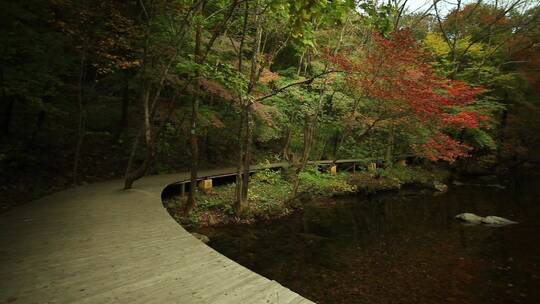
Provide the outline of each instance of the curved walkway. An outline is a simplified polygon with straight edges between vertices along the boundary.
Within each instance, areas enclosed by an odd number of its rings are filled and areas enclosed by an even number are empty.
[[[53,194],[0,215],[0,303],[228,303],[232,304],[249,303],[313,303],[277,283],[251,271],[220,254],[193,237],[172,219],[163,207],[161,200],[161,191],[166,185],[188,178],[188,173],[145,177],[135,183],[134,190],[122,190],[123,181],[118,180],[82,186]],[[207,176],[228,172],[225,170],[200,172]]]

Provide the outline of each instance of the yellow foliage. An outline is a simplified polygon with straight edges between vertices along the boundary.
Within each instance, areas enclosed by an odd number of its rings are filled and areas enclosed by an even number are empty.
[[[471,45],[471,36],[467,36],[459,40],[456,46],[457,51],[461,54],[462,53],[467,52],[467,56],[472,58],[479,59],[483,57],[485,55],[484,44],[479,42],[476,42]]]
[[[429,50],[431,50],[436,56],[443,57],[449,54],[450,53],[450,49],[448,45],[444,39],[440,34],[436,33],[428,33],[425,39],[425,44]]]
[[[466,36],[462,38],[459,38],[456,44],[455,48],[457,53],[460,54],[466,53],[467,57],[474,58],[482,58],[485,54],[485,45],[479,42],[471,43],[471,36]],[[445,57],[449,55],[451,50],[444,38],[441,34],[437,33],[428,33],[424,41],[427,48],[431,51],[438,57]]]

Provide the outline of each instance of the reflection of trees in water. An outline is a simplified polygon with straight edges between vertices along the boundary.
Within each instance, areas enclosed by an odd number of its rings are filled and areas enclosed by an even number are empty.
[[[523,210],[513,210],[520,204],[512,204],[519,196],[513,191],[505,191],[500,189],[471,187],[459,187],[447,193],[436,195],[432,193],[404,192],[400,194],[393,193],[374,196],[368,199],[362,197],[354,198],[341,198],[328,205],[323,206],[319,205],[309,206],[301,217],[301,227],[297,228],[301,233],[354,243],[361,247],[365,246],[382,237],[394,235],[402,235],[407,238],[442,239],[453,235],[463,248],[467,248],[475,239],[477,231],[458,225],[454,218],[456,214],[464,212],[472,212],[482,215],[504,215],[522,213]]]
[[[412,287],[419,287],[414,291],[420,299],[436,299],[434,303],[442,303],[447,296],[460,295],[460,303],[472,302],[476,299],[486,299],[499,294],[502,303],[508,303],[507,298],[519,298],[524,286],[528,288],[527,294],[533,294],[530,279],[538,250],[531,247],[538,234],[535,218],[539,217],[540,197],[538,184],[527,180],[527,184],[516,184],[513,190],[479,187],[457,187],[444,194],[422,193],[410,191],[377,195],[368,199],[359,197],[335,198],[315,204],[306,204],[305,211],[280,220],[253,225],[228,227],[226,235],[212,239],[212,246],[247,267],[306,295],[319,295],[323,300],[326,295],[321,290],[334,290],[345,298],[352,289],[358,288],[375,299],[408,295]],[[481,215],[514,215],[522,224],[499,229],[482,226],[461,226],[453,217],[461,212],[474,212]],[[514,294],[505,295],[507,282],[515,282]],[[222,234],[226,228],[218,228]]]
[[[311,234],[343,241],[351,241],[360,245],[365,244],[371,239],[381,234],[384,230],[387,210],[385,205],[372,200],[364,200],[359,202],[355,198],[339,199],[334,206],[328,207],[311,207],[306,210],[302,217],[303,232]]]

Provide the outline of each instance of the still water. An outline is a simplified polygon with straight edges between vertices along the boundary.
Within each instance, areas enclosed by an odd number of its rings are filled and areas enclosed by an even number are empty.
[[[250,269],[278,282],[318,303],[540,303],[540,176],[527,175],[514,179],[506,189],[481,186],[454,186],[446,193],[437,195],[417,190],[404,190],[399,193],[377,195],[371,198],[359,197],[336,198],[329,200],[309,203],[303,212],[275,221],[253,225],[225,226],[198,230],[211,238],[210,246]],[[466,226],[455,220],[453,216],[463,212],[472,212],[482,216],[495,215],[519,221],[519,224],[498,228],[482,226]]]

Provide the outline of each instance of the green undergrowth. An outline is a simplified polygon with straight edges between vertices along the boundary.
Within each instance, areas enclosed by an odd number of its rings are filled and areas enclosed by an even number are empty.
[[[292,195],[293,183],[292,178],[284,178],[280,171],[268,170],[259,171],[251,178],[248,196],[248,203],[241,216],[236,215],[233,208],[233,203],[235,199],[235,183],[216,187],[205,193],[198,193],[197,203],[188,218],[180,218],[180,209],[186,198],[175,197],[166,202],[170,212],[180,223],[198,226],[208,226],[231,223],[252,223],[256,221],[273,219],[287,215],[303,205],[298,202],[306,203],[312,198],[330,197],[336,195],[352,194],[357,192],[372,193],[383,191],[400,189],[403,184],[414,184],[431,185],[435,180],[444,180],[444,173],[415,167],[396,167],[374,172],[359,171],[355,174],[348,172],[340,172],[334,175],[327,172],[321,172],[315,165],[305,169],[299,176],[300,183],[297,195]]]
[[[347,182],[351,175],[349,172],[340,172],[335,175],[319,171],[317,167],[313,166],[314,167],[309,167],[299,175],[300,181],[300,191],[318,196],[331,196],[337,194],[354,193],[357,187]]]
[[[291,204],[293,182],[282,177],[281,172],[268,169],[257,172],[251,179],[248,197],[248,203],[241,216],[234,215],[233,204],[235,200],[235,184],[219,186],[206,193],[199,193],[196,205],[187,219],[180,217],[180,210],[185,198],[176,197],[166,202],[170,212],[179,222],[203,226],[231,223],[250,223],[260,220],[265,220],[282,217],[294,211],[296,204]],[[299,194],[295,198],[318,196],[329,196],[341,193],[351,193],[355,192],[355,187],[347,183],[350,173],[342,173],[335,175],[319,171],[315,168],[310,168],[299,175],[300,181]]]
[[[428,188],[433,188],[434,183],[444,181],[448,179],[449,173],[447,170],[436,168],[432,168],[401,166],[394,166],[394,167],[383,169],[378,169],[373,172],[361,171],[361,172],[350,177],[349,184],[356,185],[358,190],[367,193],[374,193],[384,191],[391,191],[398,190],[405,185],[413,185]]]

